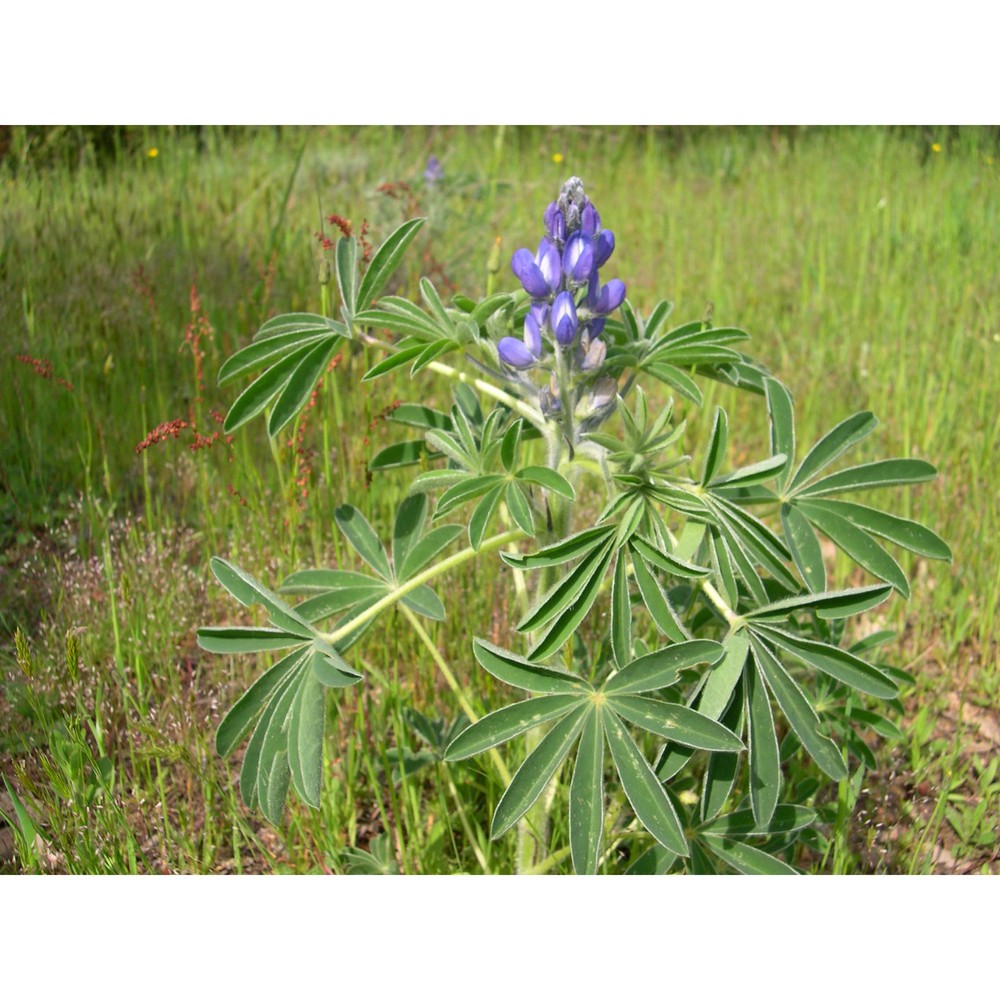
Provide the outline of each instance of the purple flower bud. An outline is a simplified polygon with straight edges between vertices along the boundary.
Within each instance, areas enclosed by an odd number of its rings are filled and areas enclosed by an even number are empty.
[[[601,267],[609,258],[614,250],[615,242],[614,232],[607,230],[601,230],[597,236],[595,246],[595,267]]]
[[[565,241],[565,221],[562,212],[559,210],[556,202],[551,202],[544,215],[544,222],[547,234],[549,239],[558,245]]]
[[[549,304],[545,302],[533,302],[530,307],[529,314],[533,317],[536,324],[539,329],[544,327],[548,317],[550,308]]]
[[[514,274],[521,282],[524,290],[534,297],[546,297],[549,293],[549,285],[530,251],[524,247],[514,253],[511,263],[511,267]]]
[[[518,369],[524,369],[532,367],[536,363],[537,358],[525,343],[513,337],[503,337],[498,344],[498,351],[500,358],[506,365]]]
[[[610,313],[619,307],[624,300],[626,289],[624,283],[617,279],[613,279],[602,287],[592,308],[594,312],[605,315]]]
[[[568,240],[563,254],[562,265],[564,273],[573,281],[580,282],[587,280],[591,273],[593,267],[594,255],[592,240],[585,237],[581,231],[577,231]]]
[[[581,231],[585,237],[592,238],[600,232],[600,217],[592,203],[588,202],[581,215]]]
[[[518,277],[528,294],[536,298],[546,298],[557,291],[561,284],[561,260],[558,250],[545,238],[540,241],[538,252],[533,257],[529,249],[523,248],[516,251],[512,257],[511,266],[513,273]]]
[[[604,328],[606,321],[604,317],[600,317],[591,320],[588,325],[590,337],[595,338],[601,334]]]
[[[574,300],[570,293],[564,291],[555,297],[550,316],[550,326],[559,344],[563,346],[569,346],[573,341],[577,332],[578,322]]]
[[[552,294],[557,292],[561,285],[561,271],[560,266],[561,262],[559,252],[551,242],[544,238],[540,242],[538,252],[535,258]]]

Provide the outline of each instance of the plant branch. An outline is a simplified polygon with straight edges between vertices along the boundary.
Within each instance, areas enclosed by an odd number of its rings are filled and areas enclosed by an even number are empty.
[[[358,626],[373,618],[411,592],[442,573],[463,564],[478,555],[487,553],[526,536],[519,528],[490,537],[482,542],[478,550],[468,547],[432,566],[396,587],[375,603],[339,628],[329,633],[318,632],[321,639],[333,644],[356,630]]]

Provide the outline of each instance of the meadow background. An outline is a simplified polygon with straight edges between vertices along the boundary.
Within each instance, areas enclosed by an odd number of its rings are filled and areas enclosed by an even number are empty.
[[[198,625],[237,621],[240,611],[209,576],[209,557],[226,555],[265,582],[340,558],[331,528],[333,508],[347,500],[384,529],[408,481],[404,472],[368,479],[366,461],[401,433],[385,417],[394,400],[412,398],[404,375],[361,385],[365,357],[347,351],[297,428],[270,445],[260,420],[226,439],[219,424],[235,393],[215,387],[217,367],[272,314],[319,308],[323,240],[339,235],[325,218],[337,212],[377,243],[408,216],[428,217],[395,291],[408,295],[426,273],[442,292],[484,293],[499,239],[498,290],[516,286],[507,264],[515,248],[538,245],[541,211],[568,174],[580,175],[617,242],[612,271],[641,310],[670,297],[678,322],[702,316],[711,301],[716,323],[748,329],[751,351],[795,393],[798,440],[809,443],[849,413],[870,408],[882,422],[850,462],[911,455],[937,465],[937,481],[870,501],[932,526],[953,548],[952,565],[904,557],[914,593],[885,605],[873,625],[899,630],[887,659],[917,678],[903,700],[904,740],[874,744],[878,766],[825,801],[830,849],[800,858],[806,870],[829,872],[1000,872],[996,823],[1000,810],[997,608],[1000,603],[1000,315],[1000,132],[994,128],[281,128],[3,128],[0,139],[0,768],[18,801],[0,785],[2,871],[141,872],[504,871],[512,867],[512,837],[490,844],[484,829],[498,790],[459,783],[414,731],[404,706],[450,721],[456,709],[417,642],[387,627],[358,647],[370,680],[329,705],[327,780],[319,813],[292,799],[282,827],[273,829],[239,802],[236,761],[219,760],[212,746],[218,720],[263,664],[205,654],[194,642]],[[447,592],[462,610],[431,633],[460,678],[483,684],[469,651],[469,630],[503,638],[509,628],[504,581],[485,564],[449,581]],[[766,407],[715,385],[689,424],[685,449],[696,454],[710,429],[714,402],[730,409],[735,463],[767,454]],[[422,175],[430,155],[440,158],[445,176],[430,186]],[[836,584],[868,582],[832,560]]]

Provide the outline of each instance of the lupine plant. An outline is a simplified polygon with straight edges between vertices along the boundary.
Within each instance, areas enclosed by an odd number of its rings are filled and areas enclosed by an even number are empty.
[[[227,713],[217,732],[217,751],[227,756],[248,737],[239,780],[244,802],[279,824],[290,785],[310,807],[320,805],[328,692],[365,682],[350,653],[382,615],[398,612],[443,672],[466,719],[435,734],[444,767],[488,767],[507,784],[492,817],[492,837],[516,836],[519,871],[546,869],[552,825],[560,822],[575,871],[788,873],[796,841],[816,835],[823,782],[800,782],[791,802],[782,769],[802,750],[833,783],[847,780],[851,758],[870,759],[864,733],[893,731],[892,723],[864,706],[868,697],[893,703],[907,674],[862,659],[886,634],[863,637],[847,620],[909,590],[907,578],[885,542],[934,559],[950,559],[948,545],[926,527],[848,498],[865,490],[930,481],[936,472],[927,462],[905,458],[832,468],[837,459],[876,429],[872,413],[854,413],[805,448],[796,440],[791,393],[740,348],[748,334],[704,319],[671,326],[671,303],[661,300],[644,315],[629,303],[622,279],[604,277],[616,243],[575,176],[545,210],[539,248],[516,250],[510,265],[521,289],[445,303],[427,278],[420,280],[420,303],[382,293],[424,220],[410,220],[390,235],[362,273],[355,239],[341,238],[334,249],[340,316],[295,313],[273,318],[220,369],[221,384],[263,371],[240,392],[224,422],[227,433],[265,412],[272,437],[298,415],[336,352],[352,339],[379,353],[366,381],[408,367],[411,379],[450,383],[451,409],[403,402],[390,419],[411,432],[373,457],[370,470],[417,469],[384,545],[378,530],[348,503],[336,508],[336,526],[362,564],[296,570],[273,591],[224,559],[211,562],[216,579],[243,605],[262,605],[268,625],[205,627],[198,632],[203,649],[224,654],[283,652]],[[469,660],[512,690],[509,702],[480,718],[419,619],[443,620],[450,609],[432,586],[475,559],[504,563],[521,613],[513,649],[476,637]],[[684,452],[685,427],[672,398],[690,411],[703,405],[704,379],[759,396],[769,416],[770,439],[758,461],[734,467],[729,458],[730,418],[717,406],[707,447],[698,461]],[[831,591],[821,537],[836,546],[877,582]],[[498,747],[523,739],[512,776]]]

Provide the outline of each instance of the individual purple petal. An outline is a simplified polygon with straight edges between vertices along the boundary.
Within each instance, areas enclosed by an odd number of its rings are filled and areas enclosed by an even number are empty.
[[[557,292],[561,286],[560,257],[559,252],[551,242],[544,238],[540,242],[538,252],[535,259],[540,270],[548,286],[543,295]]]
[[[533,302],[530,307],[529,312],[534,319],[539,329],[544,327],[549,314],[550,307],[547,302]]]
[[[529,249],[523,248],[516,251],[512,258],[511,267],[514,274],[521,282],[526,292],[535,297],[547,297],[550,293],[550,286],[531,253]]]
[[[512,337],[503,337],[498,344],[498,352],[501,360],[509,366],[518,369],[524,369],[529,368],[535,364],[537,358],[522,341]]]
[[[595,246],[595,258],[594,267],[601,267],[610,257],[614,249],[615,243],[614,233],[610,230],[602,230],[597,236]]]
[[[625,298],[626,289],[624,283],[617,279],[613,279],[601,288],[596,303],[593,308],[595,312],[606,315],[619,307]]]
[[[563,255],[562,266],[565,273],[571,280],[579,282],[587,280],[591,273],[593,267],[594,255],[592,240],[585,237],[581,231],[577,231],[568,239]]]
[[[542,340],[540,327],[538,322],[534,315],[530,312],[525,316],[524,327],[524,342],[528,349],[537,360],[542,354]]]
[[[562,292],[555,298],[550,317],[550,326],[559,344],[566,347],[574,341],[578,326],[575,304],[572,295],[568,292]]]
[[[598,337],[603,331],[606,321],[604,317],[600,317],[591,320],[588,325],[590,336],[592,339]]]
[[[588,202],[581,215],[581,231],[586,238],[593,238],[600,230],[600,217],[596,209],[593,204]]]
[[[562,212],[559,210],[556,202],[551,202],[547,208],[544,215],[544,221],[546,232],[550,240],[560,243],[565,239],[565,221]]]

